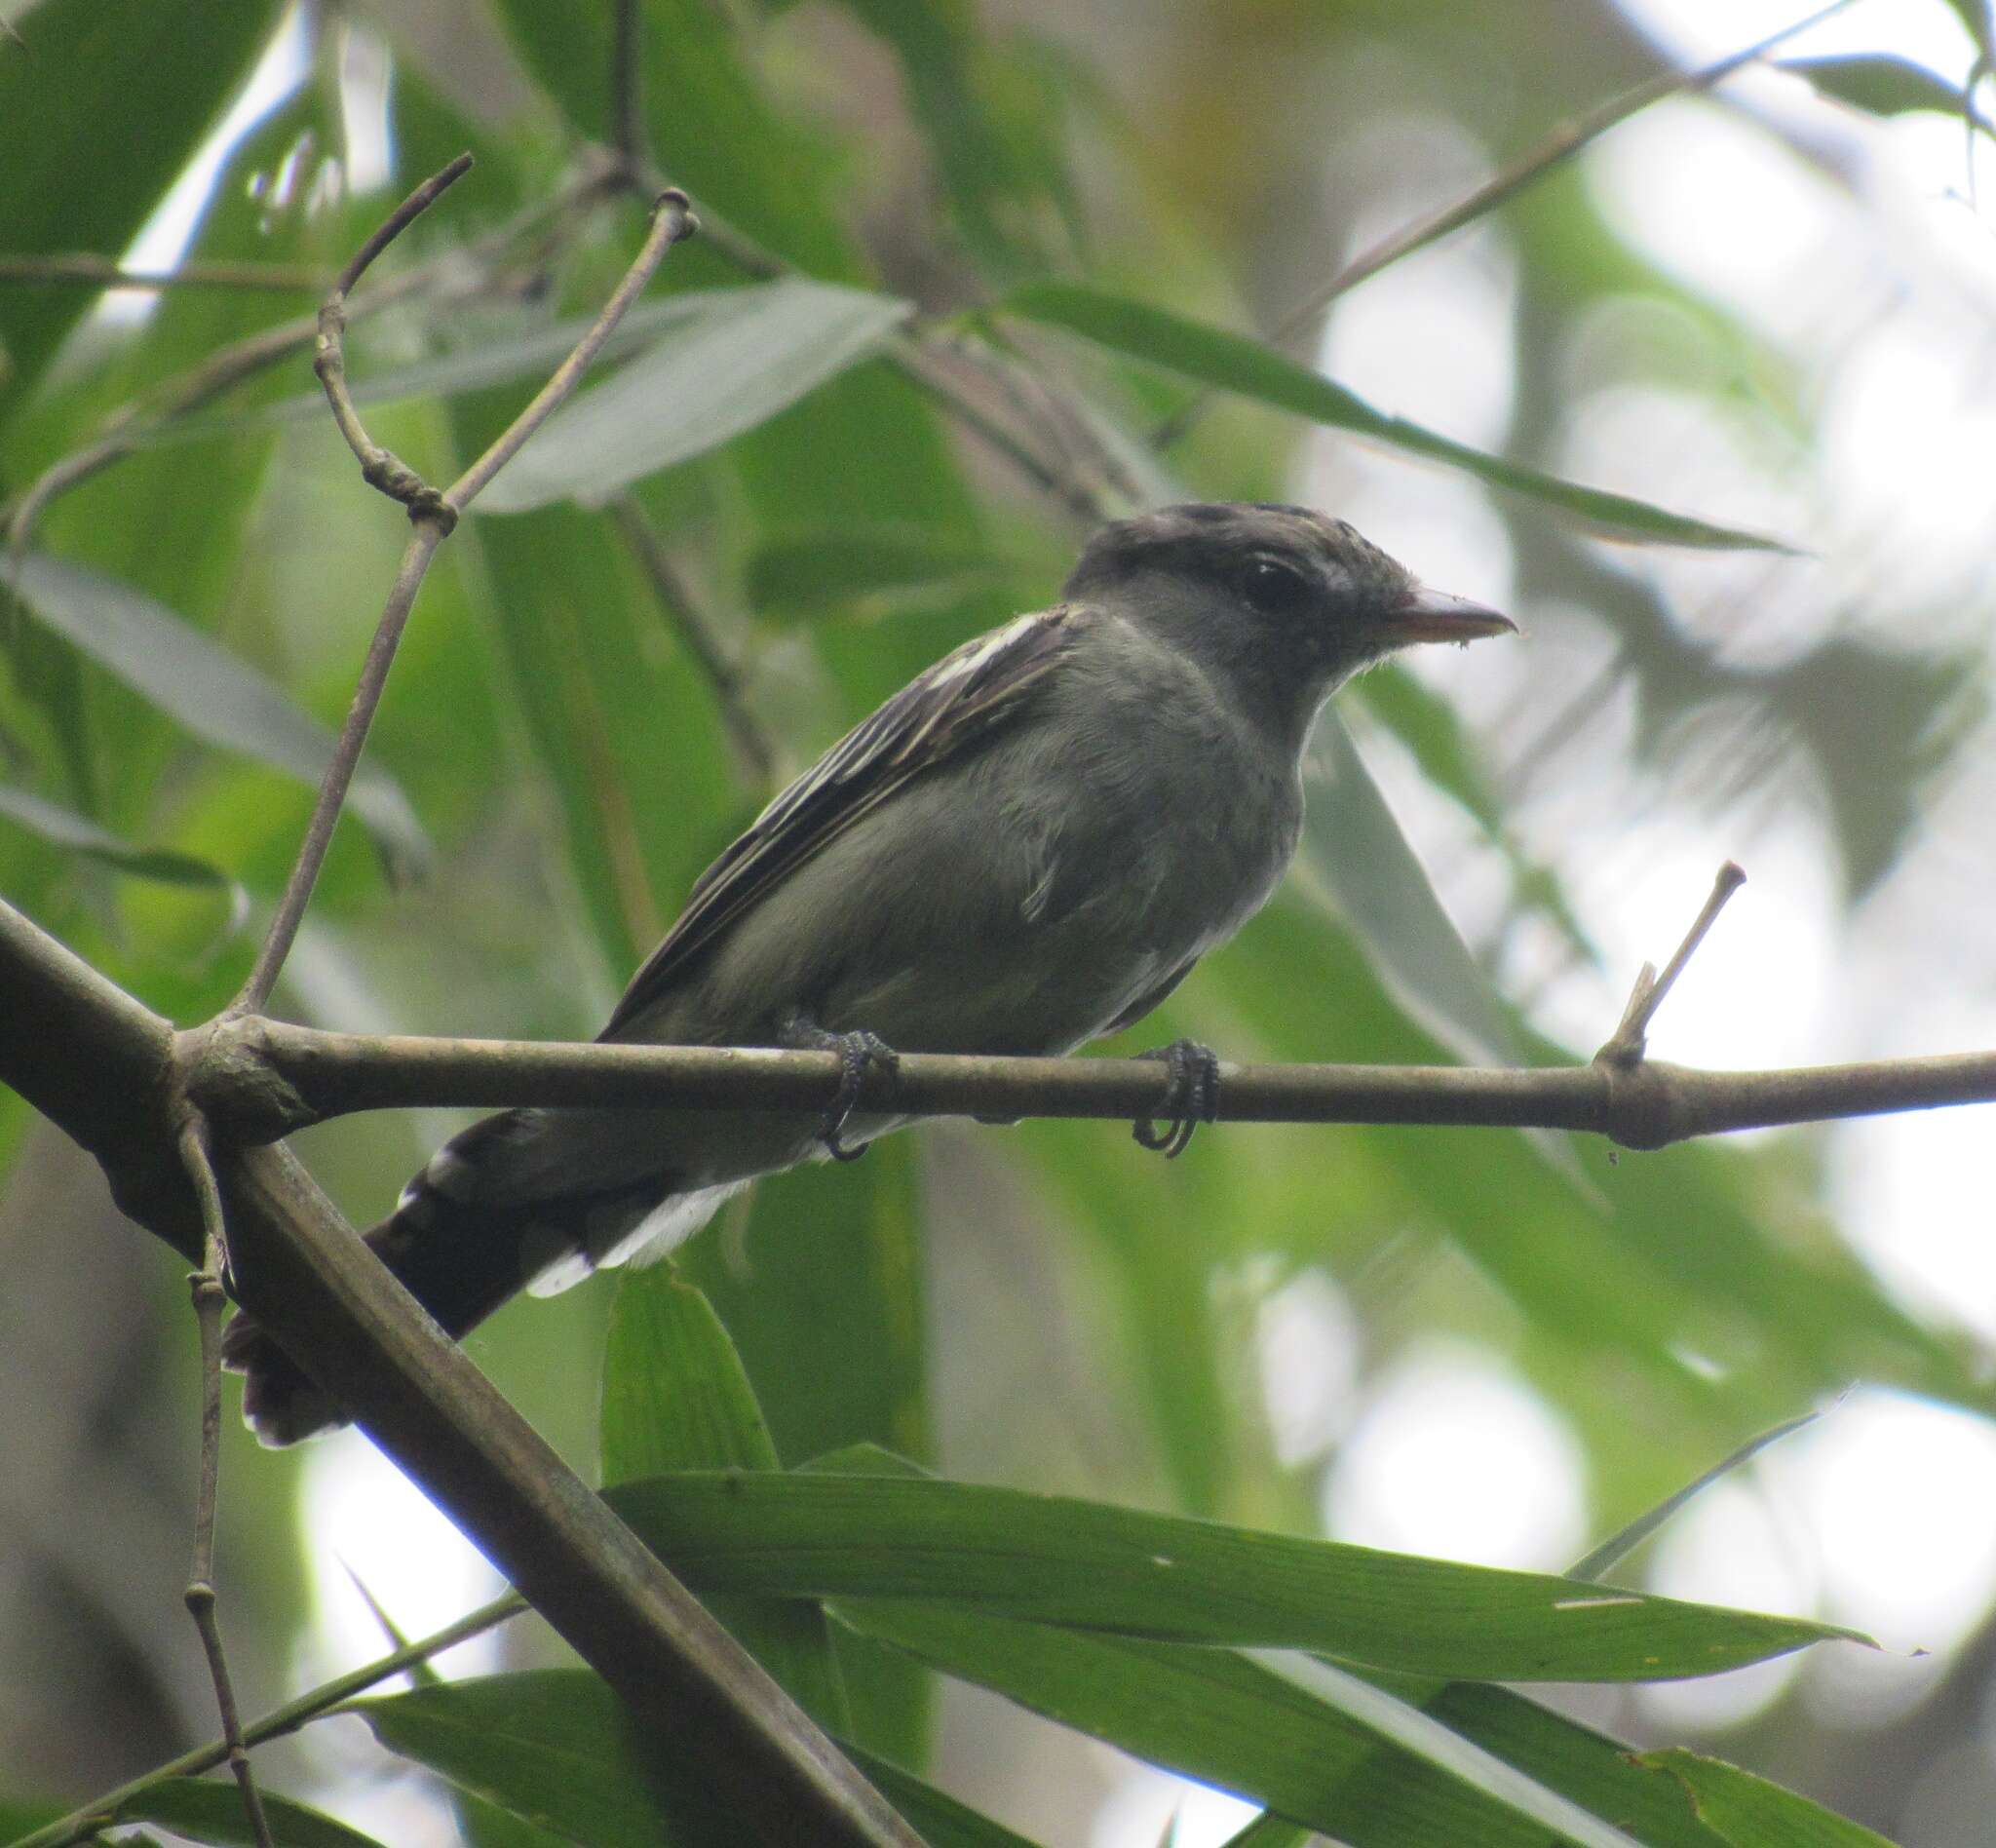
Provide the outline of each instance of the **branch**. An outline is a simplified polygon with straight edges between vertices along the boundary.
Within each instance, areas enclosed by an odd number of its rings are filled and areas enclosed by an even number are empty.
[[[805,1839],[861,1848],[916,1848],[915,1838],[766,1675],[519,1416],[404,1291],[285,1149],[227,1150],[236,1126],[210,1122],[239,1297],[467,1533],[577,1651],[617,1688],[660,1749],[685,1755],[667,1783],[693,1791],[723,1788],[759,1827],[747,1839]],[[203,1224],[179,1159],[179,1130],[200,1073],[209,1081],[245,1058],[256,1022],[223,1020],[178,1035],[11,908],[0,903],[0,1076],[98,1157],[125,1211],[180,1250],[199,1251]],[[162,1165],[178,1179],[172,1194],[148,1180]]]
[[[195,1264],[203,1260],[204,1231],[196,1200],[179,1159],[167,1103],[174,1079],[175,1042],[172,1023],[135,1001],[12,907],[0,902],[0,1081],[62,1129],[103,1165],[117,1204]]]
[[[239,1296],[307,1368],[344,1402],[388,1455],[403,1464],[566,1640],[621,1693],[648,1741],[671,1758],[667,1789],[701,1793],[719,1784],[748,1816],[744,1838],[910,1847],[915,1838],[835,1754],[806,1716],[427,1317],[345,1223],[288,1150],[261,1148],[223,1161],[221,1174]]]
[[[1996,1100],[1996,1052],[1788,1069],[1721,1072],[1650,1061],[1532,1069],[1312,1064],[1221,1064],[1216,1120],[1557,1129],[1601,1135],[1627,1148],[1651,1149],[1703,1135]],[[192,1089],[202,1108],[236,1134],[270,1140],[327,1118],[367,1109],[436,1105],[821,1110],[836,1092],[839,1058],[821,1052],[346,1035],[252,1018],[219,1027]],[[1170,1077],[1158,1064],[1132,1059],[901,1054],[896,1074],[870,1069],[858,1107],[902,1116],[1048,1117],[1127,1120],[1159,1110]]]

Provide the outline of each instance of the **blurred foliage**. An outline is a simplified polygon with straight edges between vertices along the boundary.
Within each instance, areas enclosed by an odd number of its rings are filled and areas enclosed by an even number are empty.
[[[1636,300],[1677,317],[1683,347],[1615,359],[1643,385],[1705,393],[1713,419],[1767,418],[1806,452],[1817,405],[1763,332],[1631,249],[1571,168],[1527,188],[1489,222],[1517,259],[1516,406],[1502,440],[1477,445],[1393,413],[1256,335],[1379,229],[1344,162],[1365,134],[1440,117],[1514,154],[1655,64],[1605,0],[1564,0],[1501,23],[1487,9],[1269,0],[992,28],[967,0],[783,7],[644,0],[641,99],[650,155],[710,222],[669,262],[594,386],[452,539],[426,588],[281,1004],[328,1027],[586,1035],[705,865],[774,790],[737,746],[746,723],[784,776],[950,644],[1055,595],[1088,505],[1111,514],[1161,494],[1300,498],[1379,443],[1505,490],[1483,504],[1514,549],[1520,616],[1585,609],[1598,673],[1534,688],[1542,731],[1483,736],[1435,679],[1392,669],[1350,702],[1478,853],[1481,923],[1462,933],[1360,751],[1331,719],[1302,869],[1265,914],[1119,1051],[1191,1033],[1246,1059],[1565,1061],[1524,994],[1493,983],[1484,945],[1545,942],[1555,974],[1598,972],[1569,866],[1520,826],[1555,718],[1631,702],[1631,760],[1661,773],[1716,714],[1749,740],[1718,792],[1820,806],[1825,852],[1853,896],[1886,881],[1973,738],[1975,660],[1840,632],[1745,660],[1696,624],[1636,549],[1803,546],[1766,508],[1584,480],[1562,445],[1570,353],[1595,311]],[[1224,1587],[1268,1591],[1248,1550],[1170,1595],[1138,1572],[1220,1543],[1186,1515],[1313,1536],[1339,1425],[1279,1456],[1255,1330],[1290,1285],[1324,1285],[1349,1312],[1354,1401],[1437,1334],[1480,1347],[1524,1379],[1578,1444],[1598,1533],[1659,1506],[1743,1440],[1860,1378],[1986,1411],[1989,1378],[1966,1339],[1910,1315],[1836,1237],[1803,1163],[1776,1148],[1697,1145],[1621,1162],[1557,1138],[1415,1129],[1226,1129],[1168,1169],[1099,1123],[899,1136],[858,1167],[775,1177],[666,1269],[505,1316],[473,1349],[562,1446],[613,1484],[729,1468],[781,1496],[829,1456],[883,1523],[845,1540],[862,1562],[936,1565],[891,1584],[777,1571],[778,1536],[827,1547],[824,1499],[766,1503],[769,1547],[719,1588],[727,1619],[940,1844],[1022,1840],[922,1780],[980,1769],[962,1743],[936,1759],[935,1669],[1271,1807],[1241,1839],[1731,1844],[1845,1838],[1798,1796],[1689,1752],[1625,1760],[1614,1742],[1480,1678],[1531,1670],[1487,1648],[1509,1577],[1407,1562],[1371,1613],[1407,1650],[1360,1649],[1310,1619],[1364,1599],[1333,1578],[1245,1627]],[[316,410],[305,341],[215,400],[187,391],[195,367],[312,308],[309,294],[174,287],[133,313],[72,282],[0,281],[0,491],[14,511],[46,471],[112,431],[139,445],[45,506],[12,558],[0,645],[0,892],[161,1011],[191,1024],[227,999],[251,954],[246,919],[276,893],[393,564],[398,526]],[[288,15],[304,68],[224,154],[186,257],[336,269],[400,191],[465,145],[480,165],[376,270],[422,287],[353,326],[349,361],[378,439],[442,480],[499,430],[635,248],[639,204],[586,180],[585,150],[612,133],[610,6],[455,0],[462,69],[403,7]],[[277,8],[224,7],[198,31],[149,0],[41,0],[0,44],[7,253],[122,252],[208,140],[280,25]],[[659,1819],[599,1685],[541,1655],[533,1671],[377,1698],[362,1711],[380,1742],[447,1781],[473,1841],[657,1841]],[[229,1630],[255,1694],[278,1687],[299,1615],[294,1459],[261,1458],[238,1436],[225,1465]],[[940,1531],[887,1521],[914,1467],[1166,1512],[1094,1555],[1062,1554],[1101,1512],[938,1493],[996,1580],[949,1576]],[[1560,1654],[1582,1619],[1519,1635],[1571,1677],[1624,1678],[1680,1623],[1716,1664],[1792,1648],[1815,1629],[1630,1604],[1613,1661]],[[314,1166],[361,1222],[390,1202],[418,1143],[384,1124],[342,1122],[305,1139]],[[1797,65],[1837,106],[1889,115],[1960,103],[1946,86],[1884,56]],[[242,1839],[231,1792],[176,1784],[119,1812],[205,1841]],[[664,609],[603,503],[623,493],[662,536],[684,595]],[[994,1807],[1083,1838],[1082,1805],[983,1782]],[[29,1200],[41,1162],[18,1098],[0,1095],[0,1154]],[[0,1833],[51,1815],[25,1762]],[[365,1839],[291,1804],[281,1841]],[[100,1785],[144,1769],[79,1724]],[[112,1609],[177,1598],[165,1582],[91,1593]],[[180,1677],[160,1704],[189,1735],[210,1727]],[[126,1265],[157,1262],[105,1210],[98,1232]],[[355,199],[341,177],[385,149],[393,179]],[[19,1252],[17,1276],[71,1261],[51,1233]],[[1148,437],[1192,404],[1201,414],[1164,460]],[[354,43],[387,49],[387,88],[369,91]],[[194,1419],[180,1361],[153,1382]],[[39,1403],[27,1363],[6,1375],[16,1405]],[[1248,1654],[1284,1642],[1343,1666]]]

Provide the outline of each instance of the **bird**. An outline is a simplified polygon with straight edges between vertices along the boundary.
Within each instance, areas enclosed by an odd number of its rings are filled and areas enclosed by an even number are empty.
[[[365,1240],[447,1333],[458,1339],[522,1289],[558,1289],[601,1266],[670,1251],[753,1177],[817,1157],[852,1158],[898,1120],[853,1112],[867,1068],[901,1052],[1056,1056],[1140,1020],[1267,902],[1301,836],[1305,742],[1324,704],[1351,676],[1412,643],[1464,642],[1516,630],[1495,608],[1432,590],[1346,522],[1303,506],[1261,502],[1172,505],[1102,524],[1087,542],[1057,602],[967,642],[917,675],[780,793],[694,883],[682,913],[633,978],[598,1037],[602,1042],[833,1048],[841,1057],[840,1092],[827,1112],[515,1107],[478,1122],[438,1150]],[[344,1411],[252,1317],[238,1314],[224,1335],[223,1364],[246,1376],[244,1415],[265,1444],[284,1445],[344,1421]],[[1177,1122],[1138,1137],[1174,1155],[1212,1104],[1217,1064],[1207,1050],[1181,1041],[1166,1051]]]

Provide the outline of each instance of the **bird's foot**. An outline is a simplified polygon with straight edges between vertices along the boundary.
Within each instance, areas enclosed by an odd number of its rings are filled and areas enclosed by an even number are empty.
[[[1132,1124],[1132,1136],[1144,1148],[1162,1152],[1169,1160],[1180,1155],[1189,1144],[1198,1124],[1216,1120],[1219,1060],[1209,1047],[1183,1037],[1163,1048],[1135,1056],[1141,1059],[1162,1061],[1169,1067],[1169,1084],[1160,1107],[1163,1129],[1157,1117],[1141,1117]]]
[[[890,1076],[900,1063],[897,1053],[878,1035],[864,1029],[840,1033],[822,1028],[801,1014],[787,1021],[783,1034],[785,1044],[794,1049],[831,1051],[839,1056],[841,1067],[838,1087],[821,1121],[818,1138],[829,1156],[843,1163],[856,1160],[865,1153],[867,1144],[849,1145],[840,1138],[854,1110],[869,1067],[876,1065]]]

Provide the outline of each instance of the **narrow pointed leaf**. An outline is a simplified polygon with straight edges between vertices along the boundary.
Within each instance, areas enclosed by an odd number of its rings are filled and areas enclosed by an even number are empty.
[[[566,498],[593,505],[646,475],[710,450],[774,416],[877,349],[911,308],[901,300],[802,279],[789,279],[726,292],[702,313],[665,331],[646,352],[570,403],[544,426],[475,505],[482,513],[521,512]]]
[[[1239,1652],[1084,1635],[929,1604],[841,1602],[833,1613],[866,1634],[908,1650],[931,1665],[1157,1764],[1217,1786],[1363,1848],[1390,1842],[1508,1848],[1634,1848],[1631,1839],[1364,1683],[1364,1703],[1352,1710],[1326,1701]],[[1394,1759],[1416,1798],[1395,1816],[1380,1790],[1356,1802],[1346,1781],[1379,1753]],[[1397,1709],[1392,1733],[1382,1729],[1381,1714]],[[1419,1734],[1426,1751],[1409,1752],[1406,1741]]]
[[[1816,1421],[1821,1414],[1813,1411],[1785,1421],[1749,1439],[1715,1465],[1617,1531],[1567,1570],[1570,1577],[1596,1583],[1706,1488],[1739,1469],[1771,1444]]]
[[[332,754],[333,734],[293,705],[278,687],[204,633],[135,587],[98,571],[44,553],[21,559],[18,587],[22,601],[37,618],[147,701],[209,743],[248,755],[315,785]],[[395,780],[364,765],[353,784],[350,804],[388,855],[399,865],[420,864],[428,850],[423,828]]]
[[[607,1486],[674,1468],[776,1469],[777,1452],[734,1343],[701,1291],[668,1264],[627,1268],[619,1281],[605,1350],[600,1426],[603,1482]],[[822,1608],[808,1600],[742,1598],[714,1599],[714,1613],[792,1696],[823,1724],[841,1729],[850,1722],[831,1637]]]
[[[74,811],[21,789],[0,787],[0,815],[56,846],[134,876],[174,885],[219,888],[241,896],[240,889],[222,869],[206,861],[169,850],[141,848],[125,841]]]
[[[654,1848],[670,1840],[632,1742],[630,1715],[605,1683],[584,1671],[556,1671],[470,1678],[438,1687],[355,1703],[352,1708],[386,1749],[424,1765],[450,1783],[546,1831],[597,1848]]]
[[[1494,486],[1555,507],[1611,538],[1705,549],[1788,552],[1790,548],[1769,537],[1699,520],[1631,497],[1577,484],[1464,444],[1402,418],[1384,413],[1339,385],[1252,339],[1196,323],[1156,307],[1077,286],[1052,283],[1029,286],[1001,303],[1001,312],[1067,329],[1120,354],[1381,443],[1462,469]]]
[[[612,1489],[606,1498],[692,1589],[784,1596],[942,1599],[997,1615],[1172,1640],[1303,1648],[1388,1670],[1479,1679],[1644,1680],[1711,1674],[1852,1632],[1803,1620],[1743,1613],[1629,1593],[1603,1594],[1565,1578],[1463,1565],[1074,1500],[922,1478],[809,1474],[684,1473]]]
[[[1906,58],[1878,54],[1787,59],[1777,67],[1800,76],[1822,93],[1872,114],[1888,116],[1916,111],[1934,111],[1960,115],[1968,104],[1964,93],[1933,71]]]

